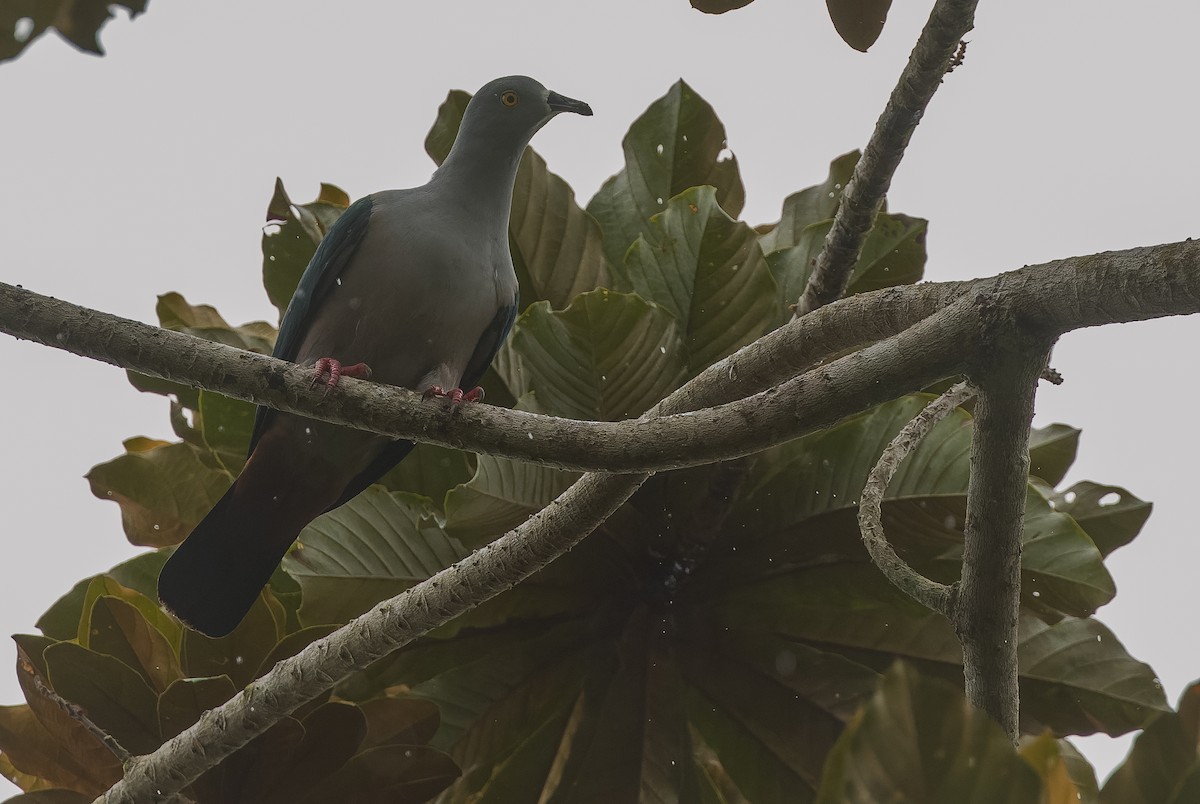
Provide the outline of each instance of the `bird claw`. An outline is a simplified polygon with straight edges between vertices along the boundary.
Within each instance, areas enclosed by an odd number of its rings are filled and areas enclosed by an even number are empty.
[[[314,387],[319,383],[325,386],[325,395],[332,388],[338,385],[341,377],[347,376],[359,379],[369,379],[372,373],[370,367],[364,363],[358,363],[346,366],[336,359],[332,358],[319,358],[314,365],[314,374],[309,387]]]
[[[465,392],[461,389],[457,388],[447,391],[440,386],[434,385],[426,389],[422,395],[425,400],[434,397],[448,398],[452,407],[456,407],[465,402],[478,402],[484,398],[484,390],[478,386]]]

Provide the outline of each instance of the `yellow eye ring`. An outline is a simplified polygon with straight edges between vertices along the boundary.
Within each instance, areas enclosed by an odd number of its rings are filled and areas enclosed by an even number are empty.
[[[519,101],[519,96],[514,90],[506,90],[500,94],[500,101],[507,107],[512,108],[518,105]]]

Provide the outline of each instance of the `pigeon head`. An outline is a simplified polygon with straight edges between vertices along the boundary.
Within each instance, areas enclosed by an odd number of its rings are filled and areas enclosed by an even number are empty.
[[[503,150],[518,157],[535,133],[553,117],[563,111],[591,116],[592,110],[587,103],[569,98],[549,90],[536,80],[525,76],[508,76],[488,82],[473,96],[466,109],[454,149],[486,144],[487,150],[498,151]]]

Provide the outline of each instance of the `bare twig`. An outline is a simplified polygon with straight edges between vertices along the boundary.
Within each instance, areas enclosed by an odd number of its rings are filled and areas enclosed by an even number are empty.
[[[844,192],[832,226],[803,294],[795,306],[795,315],[799,317],[842,296],[867,234],[915,129],[952,63],[962,38],[973,26],[977,0],[938,0],[918,40]]]
[[[931,403],[906,425],[889,444],[870,473],[860,499],[858,517],[863,541],[875,564],[892,584],[928,608],[949,618],[953,616],[954,594],[952,587],[930,580],[916,571],[897,555],[886,539],[883,527],[881,506],[885,490],[902,462],[921,442],[936,424],[964,402],[974,396],[975,391],[965,382],[959,382]]]

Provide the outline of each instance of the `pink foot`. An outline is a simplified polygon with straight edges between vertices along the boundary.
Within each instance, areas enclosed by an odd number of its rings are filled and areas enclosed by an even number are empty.
[[[314,375],[309,387],[315,386],[319,383],[325,385],[325,393],[338,384],[342,376],[347,376],[359,379],[369,379],[372,372],[368,365],[364,363],[358,363],[347,366],[343,366],[340,361],[333,358],[319,358],[314,365]]]
[[[465,402],[474,402],[481,401],[484,397],[484,392],[482,388],[477,386],[465,392],[462,389],[456,388],[450,391],[446,391],[440,386],[435,385],[430,387],[423,392],[423,398],[428,399],[434,397],[441,397],[448,398],[453,406],[457,406]]]

